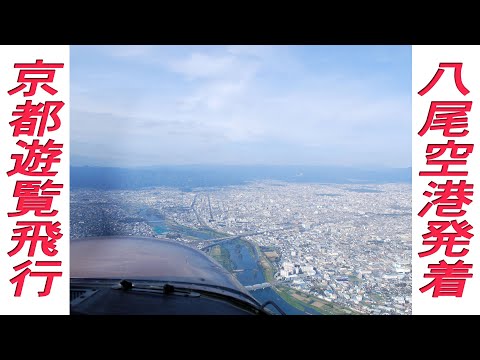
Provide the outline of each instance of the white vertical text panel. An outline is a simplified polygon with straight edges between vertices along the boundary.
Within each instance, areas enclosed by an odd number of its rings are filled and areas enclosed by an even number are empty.
[[[414,45],[412,51],[412,144],[413,148],[412,157],[413,176],[412,183],[412,286],[412,314],[480,314],[480,245],[479,240],[480,222],[479,218],[480,210],[480,171],[480,107],[480,46],[420,46]],[[420,171],[438,171],[442,166],[435,164],[427,164],[427,146],[433,144],[446,144],[450,140],[456,144],[468,145],[473,144],[473,151],[465,158],[467,165],[449,165],[448,171],[468,171],[468,175],[433,175],[419,176]],[[464,214],[451,212],[448,216],[440,216],[436,211],[446,200],[440,200],[435,204],[422,216],[418,215],[427,203],[442,196],[434,193],[440,189],[428,185],[432,181],[437,185],[444,184],[449,180],[456,185],[463,179],[468,184],[473,184],[473,195],[466,197],[472,200],[470,204],[463,203],[461,209],[465,210]],[[445,114],[460,111],[462,106],[471,100],[471,110],[466,110],[468,128],[461,126],[450,132],[460,132],[467,129],[469,134],[455,137],[439,128],[435,129],[429,128],[421,137],[419,134],[426,122],[432,102],[451,102],[443,106],[443,111],[438,112],[437,118],[446,118]],[[444,243],[433,252],[434,244],[423,244],[424,240],[423,235],[429,233],[429,222],[454,222],[466,225],[470,224],[473,228],[468,232],[474,236],[469,239],[463,236],[466,232],[459,231],[452,226],[442,231]],[[418,93],[431,82],[440,67],[443,73],[434,86],[422,96]],[[456,84],[454,63],[462,63],[460,75],[463,85],[469,92],[464,91],[457,78]],[[445,233],[460,233],[454,245],[450,240],[450,252]],[[465,123],[465,118],[457,114],[453,123],[459,124]],[[437,159],[451,159],[449,149]],[[424,292],[419,290],[434,280],[434,286]],[[450,265],[432,270],[429,266],[440,265],[442,261]],[[447,109],[455,101],[456,110]],[[433,241],[436,237],[426,237],[426,241]],[[456,201],[456,196],[450,196],[450,201]],[[428,252],[422,258],[418,255],[423,252]],[[463,147],[457,152],[462,153],[467,148]],[[430,192],[431,196],[424,195],[424,192]],[[425,274],[432,276],[425,278]]]
[[[69,169],[70,75],[69,46],[61,45],[1,45],[0,51],[0,240],[0,314],[69,314],[69,187]],[[26,155],[33,152],[37,141],[37,155],[29,160]],[[49,293],[45,292],[49,277],[53,279]],[[36,78],[38,82],[35,93],[29,91]],[[42,113],[46,121],[43,136],[41,132]],[[50,159],[60,159],[50,163],[50,170],[41,167],[49,167],[47,158],[50,153]],[[23,161],[12,159],[12,154],[20,154]],[[25,81],[18,81],[22,68]],[[55,65],[50,66],[44,64],[63,64],[62,69]],[[10,123],[18,118],[17,122],[17,128]],[[14,137],[14,128],[21,133]],[[16,68],[14,64],[29,64]],[[28,145],[25,149],[18,141]],[[18,287],[23,282],[21,294]],[[56,71],[51,82],[52,70]],[[45,146],[50,139],[52,146]],[[13,195],[17,188],[17,198]],[[27,129],[36,130],[33,134]],[[46,172],[58,172],[53,175]],[[62,153],[56,154],[59,149]]]

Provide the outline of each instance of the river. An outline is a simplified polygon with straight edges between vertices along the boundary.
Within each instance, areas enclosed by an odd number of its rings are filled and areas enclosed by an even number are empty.
[[[234,273],[238,280],[245,286],[257,284],[266,282],[263,270],[259,262],[252,245],[245,241],[239,240],[224,242],[219,245],[229,253],[229,262],[234,270],[241,270]],[[254,290],[250,292],[252,296],[256,298],[260,303],[264,303],[269,300],[274,302],[286,313],[290,315],[306,315],[304,312],[291,305],[278,295],[278,293],[271,288]],[[311,314],[321,314],[313,308],[305,306],[306,311]],[[275,310],[271,305],[269,309]]]
[[[228,255],[228,261],[230,269],[239,281],[245,286],[257,284],[265,282],[265,278],[263,270],[258,260],[258,257],[253,246],[247,242],[242,240],[225,241],[219,245]],[[164,234],[168,232],[176,232],[184,236],[194,237],[205,240],[225,236],[211,231],[202,231],[181,226],[169,224],[165,220],[150,214],[148,217],[147,222],[154,230],[157,234]],[[318,315],[321,313],[311,307],[305,306],[306,312],[300,310],[286,302],[276,291],[271,288],[266,288],[249,292],[262,304],[269,300],[273,301],[277,305],[288,315],[305,315],[306,313]],[[275,308],[269,304],[268,308],[275,312]]]

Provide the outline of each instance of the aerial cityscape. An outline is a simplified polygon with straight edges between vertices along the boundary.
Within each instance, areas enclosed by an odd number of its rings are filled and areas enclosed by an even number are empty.
[[[412,313],[411,256],[412,123],[410,111],[412,99],[411,45],[103,45],[71,47],[71,120],[70,135],[71,241],[87,237],[130,236],[168,239],[204,252],[226,269],[262,306],[271,305],[271,310],[292,315],[310,314],[315,315],[358,314],[399,315]]]
[[[93,236],[130,235],[173,239],[207,252],[229,270],[256,296],[267,288],[277,294],[300,313],[342,314],[411,314],[411,185],[404,183],[380,184],[338,184],[292,183],[266,180],[240,185],[212,188],[198,188],[187,191],[169,187],[127,190],[72,189],[71,194],[71,240]],[[255,279],[242,277],[241,272],[249,270],[236,268],[235,252],[231,246],[236,243],[240,246],[253,246],[255,259],[263,275],[254,274]]]

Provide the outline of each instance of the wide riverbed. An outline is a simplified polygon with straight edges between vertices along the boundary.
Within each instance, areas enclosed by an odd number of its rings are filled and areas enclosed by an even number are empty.
[[[265,276],[257,255],[253,246],[246,241],[238,240],[234,240],[220,243],[219,245],[223,253],[227,255],[225,260],[228,264],[228,268],[244,286],[253,285],[265,282]],[[226,235],[218,234],[212,231],[202,231],[186,227],[168,224],[165,220],[158,217],[153,218],[150,216],[147,222],[151,225],[157,234],[164,234],[170,232],[175,232],[184,236],[193,237],[205,240]],[[276,291],[271,288],[266,288],[253,291],[251,293],[259,302],[264,303],[269,300],[274,302],[286,313],[290,315],[315,314],[321,314],[316,310],[305,305],[306,312],[300,310],[286,302]],[[268,308],[275,311],[274,307],[270,306]]]

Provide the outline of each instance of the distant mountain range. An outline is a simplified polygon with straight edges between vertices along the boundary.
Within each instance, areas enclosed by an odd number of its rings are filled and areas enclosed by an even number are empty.
[[[105,189],[135,189],[148,187],[163,186],[175,187],[185,190],[200,187],[214,187],[244,184],[251,181],[266,180],[275,180],[288,182],[303,183],[311,182],[316,183],[356,184],[377,183],[411,183],[412,177],[412,168],[385,168],[373,170],[369,169],[325,166],[238,166],[191,165],[187,166],[164,166],[132,168],[98,167],[83,166],[79,167],[71,167],[70,182],[72,189],[86,188]]]

